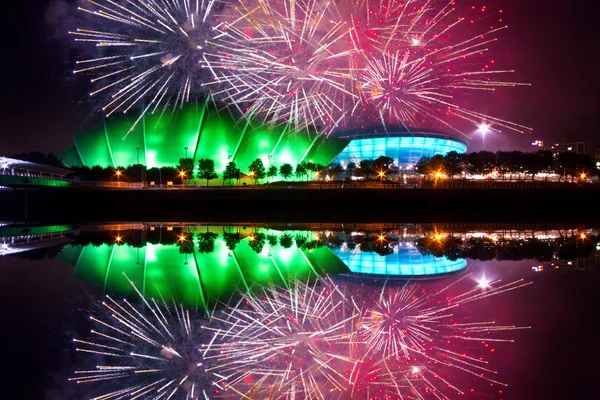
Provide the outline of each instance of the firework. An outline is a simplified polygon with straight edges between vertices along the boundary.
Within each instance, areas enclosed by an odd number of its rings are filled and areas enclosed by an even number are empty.
[[[510,325],[496,325],[494,321],[474,321],[461,318],[460,310],[468,303],[526,286],[530,283],[521,280],[503,284],[482,278],[476,287],[454,296],[447,293],[468,275],[435,292],[423,293],[416,284],[407,284],[400,288],[389,289],[383,288],[375,305],[363,312],[358,334],[365,343],[371,359],[370,368],[364,375],[365,383],[363,391],[407,398],[424,398],[429,393],[441,398],[465,393],[457,384],[453,383],[452,374],[458,372],[474,376],[493,384],[507,386],[495,377],[495,372],[482,357],[472,354],[475,347],[480,344],[485,349],[490,343],[513,342],[498,335],[499,332],[529,328]]]
[[[242,398],[285,399],[299,398],[310,399],[329,399],[343,396],[353,384],[350,379],[359,362],[349,355],[354,344],[351,339],[358,313],[344,311],[345,298],[331,280],[325,279],[311,283],[296,282],[288,291],[275,288],[266,289],[262,295],[254,297],[246,297],[236,306],[224,310],[221,317],[215,317],[226,327],[217,330],[216,351],[209,352],[235,378],[228,380],[228,387]]]
[[[107,296],[102,305],[110,318],[89,316],[95,327],[90,332],[90,337],[83,339],[73,339],[77,351],[88,355],[94,366],[88,369],[76,370],[71,380],[81,384],[102,382],[103,394],[93,398],[103,399],[139,398],[144,399],[208,399],[212,393],[222,388],[222,383],[226,378],[215,371],[219,368],[203,357],[205,350],[200,351],[199,346],[201,342],[211,343],[211,339],[198,325],[199,318],[175,303],[171,307],[163,301],[146,300],[130,281],[143,303],[143,307],[136,307],[126,300],[118,301]]]
[[[75,41],[94,46],[96,50],[93,57],[77,61],[74,74],[84,73],[89,75],[93,84],[97,86],[89,95],[108,98],[102,108],[107,116],[117,111],[126,112],[134,107],[143,108],[144,112],[154,112],[160,107],[169,105],[180,106],[191,99],[205,94],[202,83],[211,76],[204,68],[205,53],[211,49],[211,41],[220,34],[219,29],[221,25],[217,13],[224,5],[218,0],[133,0],[121,3],[108,0],[89,1],[84,7],[79,7],[80,11],[90,16],[87,22],[89,26],[68,32],[75,37]]]
[[[281,1],[257,0],[254,9],[241,1],[235,4],[240,16],[226,25],[219,50],[208,60],[219,67],[215,72],[215,82],[228,82],[228,88],[217,94],[227,102],[235,103],[246,118],[258,116],[265,122],[277,124],[285,123],[295,131],[307,130],[325,132],[335,128],[347,112],[347,101],[353,103],[357,96],[351,91],[352,77],[349,55],[356,50],[349,45],[349,25],[341,19],[333,2],[324,3],[316,0],[285,0]]]
[[[358,113],[366,107],[384,124],[402,125],[406,128],[425,125],[436,125],[463,134],[462,121],[468,121],[467,126],[478,126],[484,121],[494,130],[507,129],[520,132],[529,131],[528,127],[478,112],[472,108],[476,92],[491,92],[500,87],[514,87],[524,84],[505,80],[503,76],[514,71],[494,68],[495,61],[488,57],[489,48],[497,39],[495,35],[507,26],[487,26],[484,30],[470,29],[475,17],[460,14],[454,1],[410,0],[406,2],[384,1],[372,4],[359,1],[351,3],[349,17],[352,27],[351,36],[360,56],[355,61],[358,92],[365,102],[356,103],[352,113]]]

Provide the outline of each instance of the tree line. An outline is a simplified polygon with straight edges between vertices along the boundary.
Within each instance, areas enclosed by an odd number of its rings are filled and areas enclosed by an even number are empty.
[[[444,156],[438,155],[431,157],[422,157],[415,167],[416,172],[433,178],[442,174],[450,178],[459,177],[466,175],[484,175],[497,174],[502,180],[524,177],[528,177],[533,181],[538,173],[558,174],[560,180],[566,180],[569,176],[572,182],[575,178],[596,176],[598,172],[596,165],[589,156],[572,152],[562,152],[554,156],[550,150],[540,150],[535,152],[507,151],[499,151],[495,153],[487,151],[482,151],[462,154],[452,151]]]

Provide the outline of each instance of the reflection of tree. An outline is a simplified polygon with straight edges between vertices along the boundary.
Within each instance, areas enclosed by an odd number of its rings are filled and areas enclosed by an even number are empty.
[[[223,238],[227,248],[231,251],[234,251],[237,245],[240,241],[240,237],[238,233],[223,233]]]
[[[539,261],[551,261],[555,252],[559,259],[571,259],[587,257],[591,254],[597,241],[596,237],[589,237],[583,238],[579,235],[563,236],[555,240],[542,240],[534,237],[513,239],[506,238],[478,237],[465,238],[450,235],[439,239],[434,236],[426,236],[415,239],[415,245],[423,255],[444,256],[451,260],[462,258],[467,258],[485,261],[494,259],[499,260],[518,260],[531,259]]]
[[[257,253],[261,253],[263,249],[266,242],[266,235],[263,233],[255,233],[251,238],[249,244],[252,249],[253,250]]]
[[[203,233],[198,233],[197,237],[198,239],[198,251],[201,253],[213,253],[215,246],[215,241],[218,235],[212,232],[205,232]]]
[[[284,248],[291,248],[293,244],[293,239],[291,235],[287,233],[285,233],[280,236],[279,241],[280,245]]]
[[[193,252],[193,242],[189,240],[186,238],[185,240],[181,240],[179,243],[179,253],[182,254],[192,254]]]
[[[279,243],[278,242],[277,236],[273,235],[267,235],[266,239],[270,246],[275,246]]]
[[[569,260],[579,258],[584,258],[589,257],[594,249],[597,239],[592,237],[585,239],[578,235],[574,236],[562,236],[557,240],[558,245],[557,254],[559,258]]]

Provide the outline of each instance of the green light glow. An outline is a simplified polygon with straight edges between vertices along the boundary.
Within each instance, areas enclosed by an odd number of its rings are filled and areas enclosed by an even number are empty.
[[[265,166],[272,165],[280,166],[287,162],[294,167],[308,155],[316,162],[327,165],[341,152],[348,142],[344,139],[316,137],[314,133],[284,131],[284,125],[273,128],[266,125],[261,127],[253,120],[244,133],[245,121],[236,122],[228,113],[216,111],[204,103],[161,113],[146,115],[134,126],[136,118],[124,117],[105,120],[105,125],[76,134],[74,140],[75,146],[66,149],[57,155],[69,166],[80,166],[125,167],[137,163],[137,147],[140,147],[139,162],[149,168],[171,166],[178,166],[180,158],[187,156],[194,159],[195,166],[200,158],[214,159],[217,172],[222,172],[229,161],[233,159],[242,172],[248,173],[247,167],[257,158],[261,158]]]
[[[158,299],[175,300],[185,305],[207,310],[220,299],[228,298],[239,290],[255,289],[268,284],[287,286],[289,281],[297,279],[304,280],[326,273],[348,272],[348,270],[335,254],[327,247],[302,251],[295,244],[288,248],[266,242],[261,252],[257,254],[251,247],[251,236],[246,233],[233,251],[229,250],[221,236],[216,239],[214,249],[211,253],[200,253],[195,242],[192,254],[182,254],[178,245],[147,244],[140,248],[116,244],[103,244],[99,246],[67,245],[57,258],[75,267],[74,277],[101,287],[109,294],[134,297],[135,292],[129,281],[130,279],[145,297]],[[269,230],[260,230],[278,238],[283,232]],[[222,228],[211,227],[210,231],[221,234]],[[311,233],[302,232],[305,236]]]

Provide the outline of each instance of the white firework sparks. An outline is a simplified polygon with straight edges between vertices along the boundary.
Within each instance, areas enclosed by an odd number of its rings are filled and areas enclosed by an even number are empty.
[[[226,326],[222,329],[216,330],[219,344],[213,347],[211,358],[216,358],[229,374],[236,376],[228,381],[228,387],[242,398],[285,399],[301,398],[308,399],[328,399],[345,395],[352,384],[350,379],[359,362],[350,356],[353,345],[352,334],[358,313],[344,311],[344,297],[334,284],[327,280],[312,283],[296,283],[288,291],[275,288],[266,289],[261,297],[244,297],[243,302],[223,312],[223,317],[214,317]]]
[[[198,348],[205,331],[201,330],[197,323],[197,317],[193,316],[180,305],[168,306],[164,301],[146,300],[130,281],[143,303],[143,307],[136,307],[126,300],[117,301],[108,296],[102,304],[111,318],[89,317],[96,327],[91,330],[89,339],[73,339],[77,351],[87,354],[95,362],[95,367],[76,371],[70,380],[81,384],[103,382],[104,393],[92,399],[113,400],[126,398],[133,399],[208,399],[213,391],[222,387],[220,383],[227,378],[216,372],[217,367],[213,365],[202,356],[206,353]]]
[[[334,3],[323,3],[316,0],[285,0],[278,2],[266,0],[258,0],[256,7],[250,8],[242,1],[235,5],[241,16],[226,26],[219,50],[209,61],[220,68],[215,74],[215,81],[229,83],[228,88],[216,95],[236,104],[247,119],[259,115],[264,121],[275,124],[287,123],[295,131],[306,130],[324,132],[335,128],[346,113],[345,102],[357,96],[351,92],[352,80],[349,56],[355,49],[347,45],[349,27],[339,16]]]
[[[464,133],[456,121],[467,121],[469,126],[477,126],[485,121],[494,130],[507,129],[519,132],[530,132],[531,128],[476,111],[473,106],[473,100],[465,101],[472,93],[483,91],[493,91],[501,87],[514,87],[528,84],[503,80],[502,76],[515,71],[492,68],[495,61],[483,58],[489,53],[489,47],[498,39],[494,36],[507,26],[491,27],[475,34],[465,27],[471,17],[459,15],[454,1],[443,3],[427,0],[410,0],[403,4],[392,1],[384,1],[371,6],[368,2],[354,1],[349,17],[352,22],[352,39],[363,58],[355,63],[365,66],[357,71],[358,91],[369,105],[374,106],[375,112],[383,124],[401,124],[408,128],[427,123],[435,123],[455,132]],[[356,103],[353,113],[358,109],[360,104]]]
[[[88,22],[91,27],[68,32],[79,42],[96,46],[98,56],[77,61],[74,74],[86,73],[91,77],[91,82],[98,87],[91,92],[90,96],[108,95],[102,109],[107,116],[118,111],[125,113],[135,107],[143,107],[143,113],[156,111],[161,106],[180,106],[191,99],[206,94],[201,83],[212,75],[203,70],[203,61],[212,39],[220,34],[217,12],[224,6],[219,0],[129,0],[122,2],[110,0],[88,0],[89,5],[78,9],[91,16]]]
[[[460,372],[474,376],[493,384],[507,386],[495,377],[496,373],[483,358],[465,352],[465,348],[471,348],[478,343],[484,346],[489,343],[513,341],[494,335],[502,331],[511,331],[530,328],[511,325],[496,325],[494,321],[462,321],[457,314],[465,304],[526,286],[531,283],[520,280],[504,284],[499,281],[490,282],[484,287],[478,285],[472,289],[454,296],[443,297],[459,282],[468,275],[433,293],[418,294],[418,286],[409,283],[398,289],[382,289],[379,299],[375,305],[363,313],[358,334],[365,342],[372,359],[371,368],[364,376],[368,382],[366,390],[406,398],[424,398],[433,393],[438,398],[445,398],[449,395],[466,393],[451,381],[450,376],[453,372]]]

